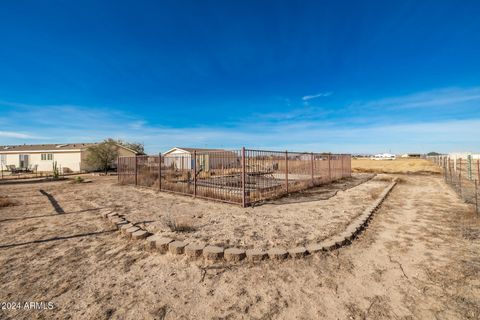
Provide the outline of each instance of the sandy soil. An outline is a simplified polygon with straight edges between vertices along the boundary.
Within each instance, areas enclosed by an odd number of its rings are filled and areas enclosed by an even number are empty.
[[[352,159],[352,172],[386,173],[393,174],[395,173],[400,174],[440,174],[442,169],[429,160],[416,158],[398,158],[395,160],[382,160],[360,159]]]
[[[116,185],[115,180],[103,180],[78,189],[75,194],[91,202],[92,207],[115,207],[115,211],[124,214],[129,221],[142,224],[150,232],[188,241],[224,246],[237,246],[245,248],[268,248],[275,246],[293,247],[317,242],[345,229],[349,222],[361,213],[382,191],[388,183],[389,179],[363,174],[359,174],[350,179],[345,179],[332,185],[317,188],[276,201],[271,202],[252,208],[244,208],[233,205],[158,192],[151,189]],[[190,232],[173,232],[167,224],[171,219],[194,229]],[[63,194],[67,189],[62,189]]]
[[[362,319],[478,319],[480,315],[480,221],[439,176],[401,176],[402,181],[385,201],[366,231],[350,246],[329,253],[279,263],[270,261],[254,265],[243,262],[237,265],[219,263],[215,265],[145,251],[140,242],[127,240],[112,230],[97,213],[102,206],[85,198],[88,185],[67,185],[63,182],[0,186],[0,194],[9,196],[17,205],[0,208],[0,301],[54,301],[55,309],[50,311],[20,310],[0,310],[1,319],[69,319]],[[177,200],[180,204],[187,200],[183,197]]]

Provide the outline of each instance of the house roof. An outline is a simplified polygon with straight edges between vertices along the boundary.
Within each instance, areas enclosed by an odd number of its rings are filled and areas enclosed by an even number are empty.
[[[14,152],[37,151],[64,151],[68,150],[70,151],[75,150],[75,151],[79,150],[83,150],[87,148],[99,144],[97,143],[71,143],[69,144],[45,144],[25,145],[27,144],[21,145],[12,145],[0,146],[0,153],[4,152],[8,152],[10,153]],[[118,146],[133,152],[136,153],[135,151],[121,145]]]
[[[98,143],[73,143],[71,144],[45,144],[25,145],[27,144],[21,145],[12,145],[0,146],[0,152],[5,151],[11,152],[16,151],[36,151],[41,150],[50,151],[73,150],[79,150],[87,148]]]
[[[219,149],[203,148],[187,148],[179,147],[176,149],[181,149],[189,152],[198,151],[202,152],[205,151],[227,151],[223,149]]]

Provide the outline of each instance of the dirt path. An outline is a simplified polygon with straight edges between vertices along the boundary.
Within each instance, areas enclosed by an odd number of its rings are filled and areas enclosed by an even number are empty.
[[[57,307],[52,311],[0,310],[0,319],[58,318],[87,319],[362,319],[478,319],[480,315],[480,223],[467,206],[437,176],[402,176],[403,182],[398,185],[376,214],[368,229],[352,245],[330,253],[296,261],[290,260],[280,263],[267,262],[256,265],[244,263],[237,265],[209,265],[144,251],[138,242],[127,241],[108,227],[96,212],[100,208],[80,197],[76,186],[60,192],[56,186],[48,184],[2,188],[0,193],[8,193],[20,205],[0,209],[0,301],[53,301]]]

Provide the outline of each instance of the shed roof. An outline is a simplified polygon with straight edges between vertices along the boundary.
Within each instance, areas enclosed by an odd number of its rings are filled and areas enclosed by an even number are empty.
[[[175,150],[180,150],[185,151],[189,153],[192,153],[193,151],[204,152],[225,152],[228,150],[220,149],[201,148],[200,148],[180,147],[175,147],[165,152],[164,154],[167,154],[172,152]]]

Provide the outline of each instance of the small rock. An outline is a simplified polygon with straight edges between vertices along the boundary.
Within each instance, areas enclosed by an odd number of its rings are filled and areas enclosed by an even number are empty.
[[[126,233],[126,230],[134,226],[132,223],[128,223],[120,227],[121,232]]]
[[[246,254],[247,260],[253,262],[258,262],[268,258],[268,256],[266,252],[260,249],[249,249],[251,250],[246,250]]]
[[[328,240],[321,243],[323,250],[328,251],[335,249],[337,246],[336,241],[332,240]]]
[[[135,226],[134,226],[132,227],[131,227],[127,229],[126,229],[125,233],[126,233],[128,237],[131,237],[133,233],[140,230],[141,229]]]
[[[124,221],[119,222],[114,224],[114,226],[118,229],[119,229],[123,226],[127,224],[128,224],[128,222],[124,220]]]
[[[268,251],[268,255],[270,259],[275,260],[282,260],[287,258],[288,257],[288,253],[285,249],[279,248],[273,248]]]
[[[203,250],[205,247],[205,245],[201,244],[190,244],[185,247],[185,253],[188,257],[195,258],[202,256]]]
[[[307,249],[304,247],[297,247],[288,250],[288,254],[293,258],[300,258],[304,257],[307,253]]]
[[[204,248],[203,252],[203,256],[208,260],[218,260],[222,258],[224,253],[224,249],[222,247],[212,246],[208,246]]]
[[[111,225],[115,226],[120,223],[125,222],[125,220],[121,218],[118,218],[110,220]]]
[[[160,236],[162,235],[157,235],[153,234],[146,238],[146,246],[145,244],[146,249],[154,249],[155,247],[155,242],[163,237]]]
[[[169,249],[169,244],[175,240],[168,238],[161,238],[155,241],[155,246],[160,253],[165,254]]]
[[[237,262],[243,260],[246,256],[245,250],[237,248],[229,248],[225,250],[224,253],[225,260],[230,261]]]
[[[338,236],[331,241],[335,241],[336,245],[337,248],[342,247],[345,243],[346,245],[346,240],[344,235],[340,235]]]
[[[323,251],[323,247],[321,243],[317,243],[317,244],[308,245],[306,248],[307,251],[312,254],[317,253]]]
[[[144,239],[150,234],[147,231],[143,230],[139,230],[133,233],[132,234],[132,238],[135,239]]]
[[[118,214],[117,212],[112,212],[110,213],[109,213],[106,215],[108,219],[112,218],[119,215]]]
[[[173,241],[168,244],[168,251],[173,254],[179,255],[184,253],[184,249],[187,244],[182,241]]]

